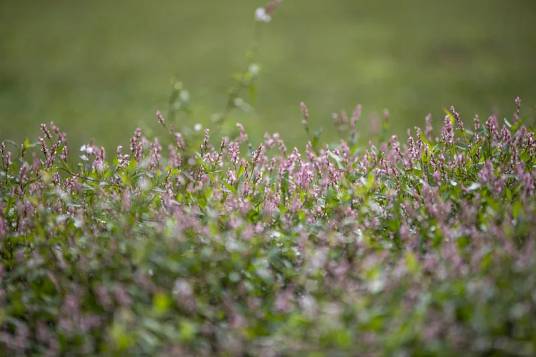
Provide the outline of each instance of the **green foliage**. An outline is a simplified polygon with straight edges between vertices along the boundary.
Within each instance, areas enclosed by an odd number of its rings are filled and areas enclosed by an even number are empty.
[[[304,151],[289,151],[277,135],[268,135],[255,150],[243,130],[237,138],[223,137],[219,146],[213,146],[206,130],[204,139],[195,132],[170,145],[165,156],[158,140],[150,140],[136,130],[127,155],[121,149],[113,159],[106,160],[104,149],[91,144],[82,146],[79,161],[68,160],[66,136],[55,126],[42,126],[43,135],[36,145],[26,140],[16,155],[9,143],[1,145],[0,229],[0,351],[27,354],[324,354],[423,354],[535,354],[536,265],[535,134],[520,121],[498,123],[495,116],[467,131],[452,107],[437,140],[419,130],[403,145],[394,137],[379,146],[362,147],[343,141],[337,145],[308,144]]]
[[[436,138],[428,120],[425,130],[416,129],[403,144],[391,132],[388,112],[367,148],[359,144],[361,105],[349,116],[343,111],[332,116],[343,139],[337,144],[328,144],[312,123],[308,107],[301,102],[302,124],[309,141],[303,150],[288,148],[279,134],[266,133],[262,142],[251,140],[241,123],[231,128],[236,109],[249,113],[257,92],[255,85],[259,69],[255,61],[256,43],[248,55],[247,69],[236,76],[223,109],[212,117],[213,137],[200,123],[179,133],[174,125],[178,120],[195,116],[188,92],[179,81],[172,88],[167,119],[158,111],[155,116],[167,136],[159,139],[136,128],[126,151],[121,145],[112,156],[94,143],[86,144],[74,155],[65,135],[55,124],[41,125],[42,136],[34,143],[27,139],[20,146],[9,140],[0,144],[0,354],[43,355],[389,355],[515,354],[536,354],[536,167],[536,134],[521,115],[519,97],[511,120],[490,116],[482,126],[477,116],[470,131],[454,107],[445,110],[444,124]],[[280,1],[273,0],[255,12],[258,27],[269,21]]]

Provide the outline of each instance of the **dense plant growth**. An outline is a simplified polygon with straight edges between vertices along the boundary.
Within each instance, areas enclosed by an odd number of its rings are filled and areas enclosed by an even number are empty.
[[[519,104],[511,121],[492,115],[481,124],[477,117],[469,131],[453,107],[449,110],[437,139],[428,121],[424,131],[416,129],[403,144],[395,136],[377,146],[360,147],[355,142],[361,109],[357,107],[353,115],[338,114],[337,123],[350,137],[336,145],[323,145],[315,138],[302,150],[287,148],[277,134],[266,135],[263,144],[253,146],[242,126],[235,137],[209,138],[209,130],[188,136],[173,132],[160,112],[156,117],[172,136],[167,150],[137,129],[127,150],[118,146],[116,155],[107,155],[101,146],[85,144],[78,153],[69,152],[65,134],[53,124],[43,126],[38,143],[26,142],[20,146],[1,144],[0,197],[0,351],[30,354],[87,353],[236,354],[267,355],[309,352],[368,354],[400,352],[449,354],[454,352],[536,354],[536,201],[534,196],[536,145],[534,132],[519,117]],[[303,122],[308,131],[309,110],[302,103]]]
[[[237,76],[223,111],[214,117],[215,136],[199,125],[181,133],[172,125],[177,112],[188,112],[188,94],[180,84],[174,85],[167,118],[158,111],[155,118],[166,133],[159,141],[137,128],[127,149],[119,146],[112,156],[94,142],[82,146],[78,154],[69,149],[66,135],[55,124],[42,125],[38,142],[26,141],[20,145],[7,141],[0,143],[0,354],[64,355],[300,355],[304,353],[351,355],[404,354],[536,354],[536,267],[535,132],[521,119],[519,98],[511,120],[492,115],[482,124],[476,116],[470,131],[455,108],[447,109],[442,128],[435,133],[428,117],[424,130],[415,127],[404,144],[395,136],[387,138],[388,126],[366,147],[359,145],[361,106],[357,106],[350,116],[343,112],[334,115],[334,123],[345,138],[337,144],[325,144],[310,127],[309,108],[301,102],[302,122],[310,141],[303,149],[288,148],[278,134],[266,134],[262,143],[251,142],[244,127],[238,123],[236,134],[226,136],[223,124],[228,123],[235,109],[249,108],[241,94],[253,91],[259,68],[253,61],[253,49],[245,72]],[[254,12],[257,23],[268,23],[281,0],[274,0]]]

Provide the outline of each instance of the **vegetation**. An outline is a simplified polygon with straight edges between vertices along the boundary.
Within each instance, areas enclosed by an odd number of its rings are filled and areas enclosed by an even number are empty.
[[[3,143],[0,199],[0,349],[30,354],[93,353],[289,354],[307,352],[389,353],[397,352],[450,354],[454,352],[532,354],[536,353],[536,265],[535,134],[519,118],[518,109],[510,122],[491,115],[482,126],[477,118],[471,131],[465,128],[456,110],[449,110],[438,138],[433,138],[431,127],[414,131],[404,145],[393,137],[379,147],[362,148],[354,143],[361,111],[359,106],[351,116],[342,115],[338,123],[350,132],[349,139],[336,145],[322,145],[314,139],[301,151],[287,148],[277,134],[266,135],[264,142],[253,149],[242,126],[239,135],[212,146],[208,130],[186,137],[170,130],[173,139],[164,158],[158,139],[149,140],[137,129],[128,151],[119,147],[115,156],[107,159],[104,148],[91,144],[82,146],[80,160],[71,166],[65,134],[53,125],[43,125],[39,144],[24,143],[14,154]],[[302,103],[303,124],[308,127],[308,108]],[[163,114],[157,113],[158,122],[167,127]]]
[[[117,146],[114,154],[92,141],[74,150],[66,135],[55,123],[42,124],[38,141],[25,140],[20,144],[7,140],[0,143],[0,354],[30,355],[454,355],[536,355],[536,132],[521,110],[521,100],[516,97],[514,113],[509,119],[493,114],[481,121],[476,115],[471,126],[453,106],[446,110],[442,126],[435,131],[429,115],[423,127],[408,131],[406,141],[390,135],[389,116],[386,112],[374,138],[363,134],[362,106],[332,115],[339,141],[325,139],[312,121],[308,105],[299,103],[307,145],[293,149],[276,133],[266,133],[262,140],[253,140],[241,123],[229,130],[237,109],[250,109],[242,94],[253,91],[259,68],[254,59],[255,45],[244,72],[237,76],[222,110],[214,118],[209,130],[200,123],[178,130],[176,116],[191,115],[189,94],[179,82],[174,85],[169,101],[169,111],[155,114],[157,129],[136,129],[127,147]],[[279,1],[274,0],[254,13],[258,24],[269,22]]]

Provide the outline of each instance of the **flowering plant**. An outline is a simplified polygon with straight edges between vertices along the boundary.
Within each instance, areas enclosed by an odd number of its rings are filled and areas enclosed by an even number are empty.
[[[0,352],[42,355],[75,354],[252,355],[282,355],[308,353],[339,354],[518,354],[536,354],[536,266],[535,131],[523,121],[518,98],[511,121],[492,114],[483,125],[477,117],[469,130],[455,108],[449,108],[436,138],[428,116],[424,130],[416,128],[403,143],[395,136],[365,148],[357,143],[361,105],[349,117],[344,112],[334,115],[335,123],[347,136],[337,144],[323,143],[315,133],[304,148],[288,148],[278,134],[266,134],[262,143],[253,143],[240,123],[236,135],[213,137],[199,125],[191,134],[175,131],[160,111],[155,120],[168,132],[169,138],[151,138],[137,128],[126,149],[119,145],[113,155],[94,143],[83,145],[76,154],[69,148],[66,134],[53,124],[43,125],[37,142],[26,141],[20,145],[7,141],[0,144]],[[232,92],[222,120],[236,105],[241,88],[250,84],[259,69],[250,65]],[[175,85],[171,101],[174,109],[187,107],[189,96],[181,85]],[[270,18],[279,1],[273,1],[255,15],[260,22]],[[310,134],[310,110],[301,102],[304,129]]]
[[[432,128],[416,129],[403,144],[395,137],[380,145],[363,148],[344,140],[335,145],[306,145],[305,150],[289,149],[277,134],[267,134],[264,141],[254,148],[242,126],[238,137],[224,137],[214,146],[207,130],[197,149],[189,138],[175,132],[165,156],[157,138],[152,140],[136,129],[127,154],[119,147],[115,156],[108,158],[102,147],[83,145],[80,162],[70,165],[65,134],[54,125],[43,125],[38,144],[25,143],[15,152],[2,142],[0,181],[0,350],[24,353],[113,353],[129,351],[143,353],[292,353],[316,351],[442,353],[461,351],[534,354],[536,266],[535,134],[517,117],[500,125],[497,116],[490,116],[482,126],[477,118],[471,130],[466,129],[453,107],[448,113],[439,138],[432,137]],[[304,104],[300,105],[306,122],[309,112]],[[165,126],[165,119],[158,113],[157,120]]]

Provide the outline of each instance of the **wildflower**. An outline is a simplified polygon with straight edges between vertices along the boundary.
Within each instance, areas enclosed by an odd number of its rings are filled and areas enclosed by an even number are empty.
[[[444,120],[444,124],[441,133],[441,138],[444,143],[449,144],[453,144],[454,136],[454,134],[452,124],[450,117],[450,116],[446,115]]]
[[[210,140],[209,134],[209,130],[208,128],[204,130],[204,134],[203,141],[201,147],[201,153],[204,154],[209,150],[209,138]]]
[[[231,185],[235,184],[237,179],[236,174],[234,170],[229,170],[227,173],[227,183]]]
[[[433,328],[433,332],[416,327],[426,349],[442,338],[455,352],[477,341],[503,341],[509,330],[534,331],[532,319],[520,319],[531,311],[536,219],[534,210],[536,141],[533,128],[521,124],[500,126],[493,117],[470,137],[455,138],[456,114],[449,114],[437,143],[429,146],[423,136],[432,137],[431,129],[410,131],[405,146],[394,136],[380,145],[357,148],[347,140],[323,146],[308,142],[304,150],[293,148],[288,152],[279,134],[265,134],[262,144],[242,150],[248,134],[239,123],[237,138],[222,137],[218,151],[210,143],[207,129],[192,136],[202,147],[187,147],[180,132],[172,136],[166,160],[158,139],[148,140],[138,128],[133,134],[128,155],[118,145],[114,159],[107,162],[103,148],[90,143],[82,146],[79,153],[91,162],[62,171],[63,163],[54,161],[66,146],[60,130],[52,124],[45,127],[38,147],[28,161],[22,156],[8,158],[6,146],[0,144],[0,244],[8,250],[0,258],[0,306],[6,305],[4,324],[0,324],[0,345],[17,354],[42,353],[97,354],[102,351],[102,331],[110,331],[110,348],[124,347],[133,352],[159,353],[161,347],[176,344],[171,333],[159,334],[158,340],[134,339],[128,328],[133,325],[142,332],[178,325],[181,349],[177,354],[209,354],[210,350],[229,352],[231,343],[236,354],[273,352],[287,355],[289,348],[322,349],[325,341],[336,355],[340,347],[355,348],[357,355],[376,350],[380,355],[390,326],[411,323],[413,305],[429,306],[431,296],[444,295],[433,309],[421,309],[423,326]],[[475,316],[457,320],[453,314],[453,285],[470,305],[484,301],[481,312],[499,314],[491,329],[485,320],[477,332],[471,324]],[[242,330],[267,322],[273,327],[265,331],[267,344],[247,344]],[[40,311],[45,300],[58,312],[43,323],[31,317],[20,319],[20,300],[25,312]],[[347,305],[372,313],[348,328]],[[350,118],[343,112],[337,115],[347,131],[358,120],[361,108],[356,108]],[[287,336],[284,332],[298,315],[303,333]],[[149,327],[141,324],[143,313],[160,312]],[[305,123],[309,121],[309,112],[305,104],[299,106]],[[488,131],[494,144],[477,139]],[[136,167],[129,165],[130,157],[141,163]],[[370,317],[377,326],[370,334]],[[43,299],[31,298],[37,290]],[[7,173],[3,165],[9,160],[10,169]],[[347,346],[355,335],[357,343]]]
[[[305,188],[309,186],[309,185],[312,181],[314,177],[314,173],[313,171],[312,164],[308,163],[302,163],[299,171],[296,178],[296,183],[303,188]]]
[[[68,147],[66,146],[64,146],[61,153],[60,158],[63,161],[67,161],[68,156],[69,152]]]
[[[184,103],[187,103],[190,99],[190,94],[187,89],[182,89],[179,94],[179,96],[180,100]]]
[[[181,149],[181,150],[185,149],[185,142],[183,137],[181,133],[177,132],[173,135],[175,136],[175,141],[177,148]]]
[[[93,146],[84,144],[84,145],[81,146],[80,151],[80,152],[91,155],[92,154],[94,153],[94,149]]]
[[[343,131],[348,124],[349,123],[349,119],[347,113],[344,111],[343,111],[336,113],[332,113],[332,119],[335,126],[339,131]]]
[[[521,99],[519,96],[515,98],[515,111],[512,118],[514,123],[518,121],[520,117]]]
[[[362,112],[362,107],[359,103],[355,108],[350,119],[350,124],[351,128],[355,130],[357,125],[358,120],[360,119]]]
[[[462,132],[464,128],[462,118],[461,120],[461,115],[457,112],[454,106],[451,106],[449,110],[449,111],[452,115],[454,117],[456,126],[458,130],[462,130]]]
[[[504,145],[510,144],[511,138],[511,133],[509,129],[505,126],[504,125],[500,132],[500,140]]]
[[[305,103],[304,102],[300,102],[300,110],[302,114],[302,123],[304,127],[306,132],[309,133],[309,110]]]
[[[271,21],[271,16],[269,15],[264,7],[260,7],[256,9],[255,14],[255,20],[259,22],[268,23]]]
[[[475,135],[475,139],[477,142],[480,138],[480,134],[481,124],[480,119],[478,115],[475,115],[474,119],[473,120],[473,128]]]
[[[307,125],[309,120],[309,110],[305,103],[304,102],[300,102],[300,110],[302,114],[303,117],[302,122],[305,125]]]
[[[498,135],[498,126],[497,119],[495,115],[491,115],[488,119],[485,124],[491,139],[493,139],[497,137]]]
[[[238,142],[236,141],[231,141],[227,146],[227,152],[229,153],[231,160],[231,162],[235,165],[237,165],[239,160],[240,148],[240,146]]]
[[[54,163],[56,156],[56,151],[57,147],[58,147],[56,143],[53,144],[49,146],[48,147],[47,143],[43,137],[40,137],[39,139],[41,150],[41,151],[45,157],[45,159],[44,163],[47,168],[51,168]],[[45,131],[49,135],[51,134],[47,131]],[[46,126],[43,127],[46,129]]]
[[[25,184],[28,176],[28,174],[30,167],[28,163],[24,162],[21,166],[19,172],[19,182],[21,186]]]
[[[267,14],[272,15],[275,11],[281,4],[284,1],[282,0],[270,0],[268,4],[266,5],[265,9]]]
[[[253,76],[257,76],[259,74],[260,70],[260,66],[258,64],[254,63],[253,63],[248,66],[248,72]]]
[[[12,156],[11,152],[6,149],[6,146],[4,142],[3,141],[0,145],[0,157],[1,155],[3,165],[6,170],[8,170],[12,164]]]
[[[489,184],[493,182],[495,176],[494,175],[494,171],[492,162],[489,160],[487,160],[480,171],[479,174],[480,181],[484,184]]]
[[[163,115],[160,111],[156,111],[156,116],[157,120],[160,125],[165,126],[165,119]]]
[[[123,146],[119,145],[116,149],[116,154],[118,162],[119,167],[125,167],[128,165],[129,155],[127,154],[123,154]]]
[[[279,149],[281,153],[285,153],[287,149],[284,143],[279,134],[280,133],[272,133],[274,134],[270,135],[267,133],[265,133],[264,138],[264,142],[267,148],[271,148],[275,147],[279,148]]]
[[[419,159],[421,155],[420,147],[417,144],[414,139],[410,134],[408,130],[408,132],[407,151],[409,155],[409,159],[411,159],[411,161],[415,161]]]
[[[178,153],[176,148],[172,145],[168,145],[168,162],[171,167],[176,168],[180,167],[182,163],[182,159],[180,154]]]
[[[154,141],[151,145],[151,155],[149,165],[150,168],[154,169],[159,167],[161,158],[161,152],[162,148],[157,138],[156,137]]]
[[[47,138],[45,139],[51,140],[52,138],[51,134],[46,124],[42,123],[40,126],[41,130],[45,136]]]
[[[106,166],[105,159],[105,151],[104,147],[96,148],[96,146],[93,150],[95,153],[95,159],[92,165],[93,169],[94,169],[98,172],[103,172]]]
[[[425,120],[425,136],[430,142],[432,139],[432,133],[433,129],[432,122],[432,116],[430,113],[426,115]]]
[[[142,132],[140,128],[137,128],[134,133],[134,134],[130,140],[130,147],[132,155],[139,163],[142,159],[143,151],[142,136]]]
[[[248,140],[248,136],[243,125],[240,123],[236,123],[237,128],[238,128],[240,133],[239,135],[239,139],[240,143],[245,142]]]

